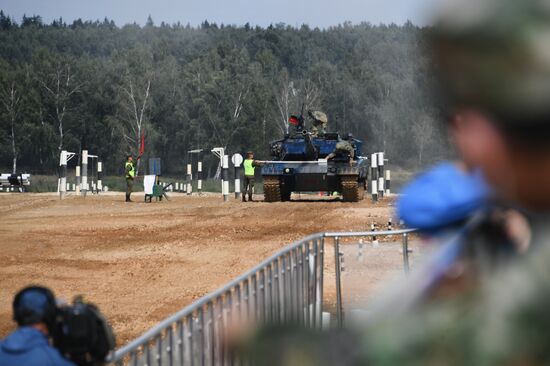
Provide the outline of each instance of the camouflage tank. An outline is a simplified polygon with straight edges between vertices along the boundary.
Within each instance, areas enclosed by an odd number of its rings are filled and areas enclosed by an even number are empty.
[[[328,121],[325,113],[318,111],[308,111],[312,127],[309,131],[305,126],[303,115],[296,116],[292,115],[288,120],[293,126],[292,131],[282,139],[274,141],[270,144],[271,161],[266,161],[262,167],[262,172],[265,202],[289,201],[293,192],[328,192],[333,195],[335,191],[342,196],[343,201],[356,202],[363,198],[367,180],[368,168],[368,161],[361,156],[362,141],[354,138],[350,134],[343,139],[337,132],[326,132]]]

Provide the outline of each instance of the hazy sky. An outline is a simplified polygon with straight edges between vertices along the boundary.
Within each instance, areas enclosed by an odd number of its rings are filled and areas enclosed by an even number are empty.
[[[15,17],[18,23],[23,15],[41,15],[46,23],[60,17],[69,23],[78,18],[85,20],[102,20],[105,16],[115,21],[119,25],[135,22],[144,24],[149,13],[157,26],[162,21],[173,23],[179,21],[184,24],[198,25],[205,20],[218,23],[242,25],[248,22],[253,25],[265,26],[281,22],[294,26],[306,23],[311,26],[326,27],[349,21],[356,23],[367,21],[374,24],[383,23],[393,23],[401,24],[408,20],[421,25],[427,22],[426,11],[434,0],[273,0],[115,0],[0,0],[0,7],[6,14]]]

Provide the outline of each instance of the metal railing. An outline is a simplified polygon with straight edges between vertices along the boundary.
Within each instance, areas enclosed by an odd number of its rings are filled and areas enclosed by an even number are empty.
[[[235,359],[226,346],[226,334],[232,328],[232,324],[278,324],[291,323],[313,328],[320,328],[322,319],[324,241],[322,233],[308,237],[293,244],[272,256],[225,286],[193,303],[160,323],[141,336],[115,352],[109,363],[117,365],[216,365],[233,364]]]
[[[408,241],[407,236],[412,230],[396,230],[394,231],[325,233],[314,234],[292,244],[216,291],[207,295],[166,319],[133,341],[119,349],[108,360],[109,364],[142,366],[163,365],[221,365],[239,363],[227,346],[227,333],[236,329],[235,325],[282,324],[293,323],[304,327],[321,329],[323,323],[323,288],[326,238],[332,239],[335,252],[336,302],[336,320],[341,327],[343,317],[341,292],[340,243],[341,238],[402,235],[403,244],[403,255],[405,270],[408,271]]]

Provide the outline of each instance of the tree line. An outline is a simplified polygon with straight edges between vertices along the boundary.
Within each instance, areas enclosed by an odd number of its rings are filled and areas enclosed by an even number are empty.
[[[205,23],[197,27],[179,24],[155,24],[150,17],[145,25],[129,24],[119,27],[112,20],[94,21],[77,20],[69,24],[60,19],[46,25],[39,16],[25,17],[19,22],[0,12],[0,169],[5,170],[56,173],[61,149],[76,152],[86,149],[102,158],[108,174],[119,174],[126,154],[138,152],[141,134],[145,134],[145,157],[161,157],[164,173],[183,173],[189,150],[222,146],[232,153],[254,150],[259,158],[268,158],[268,142],[282,137],[288,129],[288,115],[304,108],[323,110],[329,117],[329,130],[352,134],[364,141],[364,154],[383,150],[392,163],[410,167],[418,167],[449,155],[446,139],[442,133],[442,114],[435,106],[433,89],[434,79],[422,35],[426,30],[409,23],[401,25],[344,24],[325,29],[274,24],[266,28]],[[212,175],[216,168],[215,157],[205,154],[207,173]]]

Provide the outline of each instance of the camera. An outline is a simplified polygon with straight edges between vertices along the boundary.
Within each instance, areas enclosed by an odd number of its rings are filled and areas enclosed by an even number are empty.
[[[84,302],[82,296],[76,296],[72,305],[63,305],[58,307],[53,335],[54,346],[68,359],[80,366],[96,366],[103,365],[107,356],[115,347],[115,338],[112,329],[97,307],[93,304]]]

